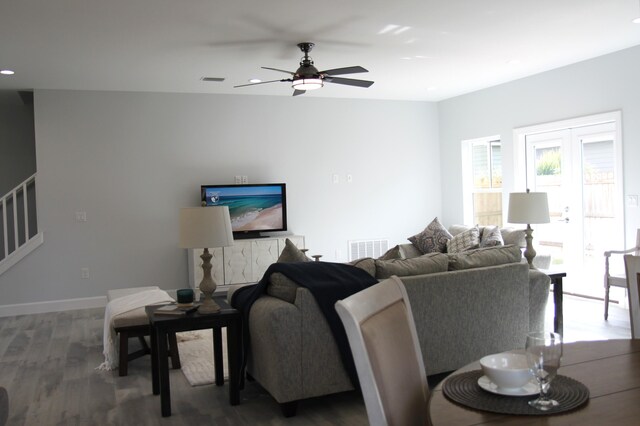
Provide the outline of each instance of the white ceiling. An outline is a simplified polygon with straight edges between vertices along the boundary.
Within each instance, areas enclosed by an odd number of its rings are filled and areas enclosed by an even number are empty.
[[[15,76],[0,76],[0,89],[57,89],[291,95],[289,83],[276,83],[233,89],[233,85],[244,84],[252,77],[267,80],[287,78],[286,74],[260,69],[265,66],[294,71],[302,55],[295,44],[306,41],[317,43],[311,54],[319,70],[359,65],[371,72],[345,76],[376,81],[369,89],[331,84],[303,96],[437,101],[559,67],[640,44],[640,25],[630,21],[640,15],[640,2],[634,0],[308,0],[0,0],[0,68],[15,69]],[[379,33],[389,25],[409,28],[397,35],[394,31]],[[202,82],[202,76],[227,78],[224,82]]]

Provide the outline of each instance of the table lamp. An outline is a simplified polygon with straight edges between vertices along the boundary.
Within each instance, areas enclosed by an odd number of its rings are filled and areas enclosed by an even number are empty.
[[[533,260],[536,254],[532,244],[533,239],[532,234],[533,231],[530,224],[550,223],[547,193],[543,192],[530,192],[528,188],[525,193],[510,193],[509,199],[508,218],[508,223],[521,224],[528,224],[525,231],[526,247],[524,255],[528,262],[530,269],[536,269],[533,265]]]
[[[224,206],[182,208],[180,212],[180,238],[179,247],[184,248],[205,248],[202,256],[203,279],[199,285],[200,290],[204,295],[204,299],[197,311],[202,314],[208,314],[220,312],[220,307],[211,299],[217,286],[211,275],[212,266],[210,262],[212,257],[208,248],[225,247],[233,245],[233,237],[228,207]]]

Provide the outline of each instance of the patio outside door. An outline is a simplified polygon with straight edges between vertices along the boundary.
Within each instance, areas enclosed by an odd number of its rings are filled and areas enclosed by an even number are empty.
[[[599,298],[603,298],[604,251],[624,247],[624,227],[622,203],[621,160],[617,128],[619,121],[580,125],[524,135],[526,158],[526,185],[532,191],[548,192],[551,223],[532,225],[534,232],[534,245],[539,255],[551,255],[551,265],[564,269],[568,274],[564,287],[564,292]]]

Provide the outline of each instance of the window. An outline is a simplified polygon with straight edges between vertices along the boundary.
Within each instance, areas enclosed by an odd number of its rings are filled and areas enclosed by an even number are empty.
[[[502,214],[502,167],[501,144],[499,136],[463,141],[462,158],[464,203],[463,203],[465,223],[483,225],[502,225],[503,221]]]

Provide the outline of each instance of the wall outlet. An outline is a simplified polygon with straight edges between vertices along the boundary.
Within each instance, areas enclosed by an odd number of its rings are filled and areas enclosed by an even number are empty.
[[[353,181],[353,175],[351,174],[347,174],[346,179],[347,179],[347,183],[352,183]]]
[[[241,184],[242,182],[242,176],[238,175],[236,175],[235,178],[235,184]]]
[[[244,175],[242,177],[242,184],[248,184],[248,176]]]
[[[638,199],[638,195],[627,195],[627,205],[631,207],[638,207],[638,203],[639,203]]]
[[[86,212],[82,211],[76,211],[75,214],[75,218],[77,222],[86,222],[87,220],[87,216]]]
[[[89,279],[89,268],[85,267],[83,268],[81,268],[81,278],[84,279]]]
[[[339,175],[337,174],[333,174],[332,177],[332,183],[334,184],[338,184],[339,182]]]

